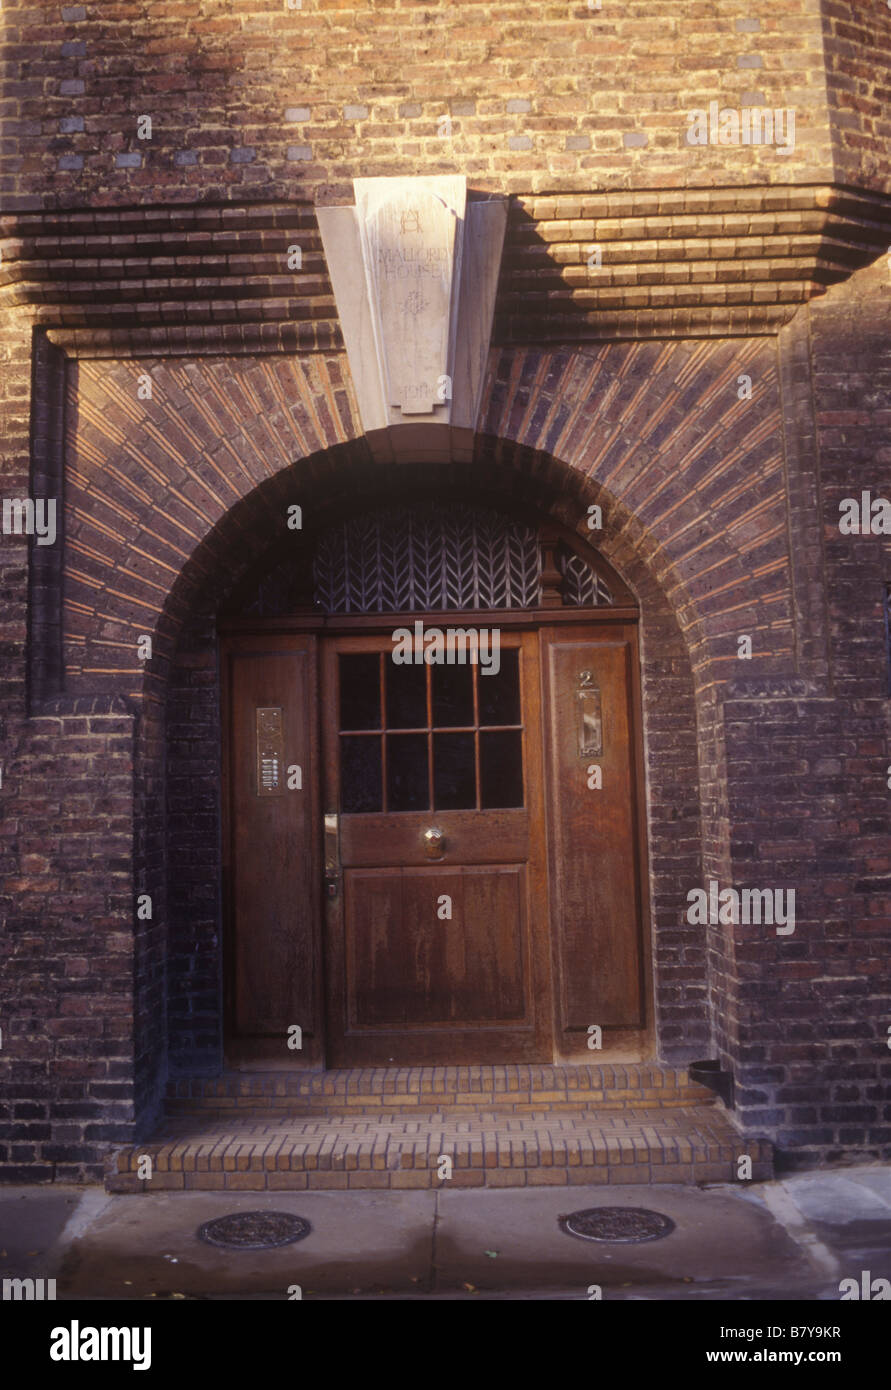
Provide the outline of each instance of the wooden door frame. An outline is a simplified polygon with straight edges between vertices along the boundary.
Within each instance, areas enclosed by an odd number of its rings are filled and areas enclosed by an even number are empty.
[[[639,1030],[618,1030],[609,1047],[569,1059],[576,1061],[645,1061],[656,1055],[653,944],[646,925],[650,920],[649,862],[646,805],[646,773],[640,657],[640,611],[635,605],[618,607],[475,610],[432,610],[428,612],[331,615],[310,611],[285,618],[229,619],[218,624],[220,647],[222,761],[222,875],[223,981],[224,1055],[228,1054],[232,1038],[231,996],[234,955],[231,886],[232,793],[229,748],[231,728],[230,654],[234,651],[287,650],[289,637],[384,634],[419,620],[428,626],[498,627],[538,631],[545,626],[572,625],[585,628],[594,644],[597,632],[616,627],[629,631],[630,675],[628,691],[634,834],[635,879],[638,889],[638,932],[641,950],[643,1024]],[[305,792],[311,796],[312,852],[318,888],[312,940],[323,1038],[320,1057],[295,1057],[292,1066],[325,1066],[328,1019],[323,1005],[327,995],[322,880],[323,771],[321,761],[321,665],[317,651],[315,661],[315,705],[312,734],[314,777]],[[548,812],[546,747],[550,709],[543,690],[539,699],[540,725],[539,739],[543,756],[543,818],[546,856],[552,833]],[[557,1037],[555,977],[553,971],[554,922],[549,917],[552,1037]],[[539,675],[542,679],[544,665],[539,655]],[[552,895],[548,884],[549,914]]]

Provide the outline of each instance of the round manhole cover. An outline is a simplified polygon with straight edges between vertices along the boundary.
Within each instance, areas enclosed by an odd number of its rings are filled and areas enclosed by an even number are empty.
[[[675,1228],[675,1223],[665,1215],[649,1209],[632,1207],[600,1207],[577,1211],[559,1218],[561,1227],[566,1233],[583,1239],[607,1242],[635,1243],[659,1239],[669,1235]]]
[[[303,1218],[288,1213],[259,1211],[233,1213],[204,1223],[198,1228],[197,1236],[205,1242],[222,1247],[247,1250],[278,1247],[299,1241],[311,1232],[310,1223]]]

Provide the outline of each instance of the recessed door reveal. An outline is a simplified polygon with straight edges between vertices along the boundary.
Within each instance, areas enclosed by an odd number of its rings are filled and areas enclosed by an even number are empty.
[[[559,523],[503,514],[478,501],[425,497],[351,516],[321,531],[298,567],[291,551],[251,577],[233,610],[224,649],[229,723],[223,761],[231,790],[226,822],[227,948],[227,1045],[233,1058],[283,1058],[283,1064],[342,1066],[487,1064],[588,1058],[593,1032],[611,1047],[639,1048],[646,1029],[633,716],[637,676],[635,609],[620,580]],[[295,1028],[301,1029],[302,1049],[283,1057]]]

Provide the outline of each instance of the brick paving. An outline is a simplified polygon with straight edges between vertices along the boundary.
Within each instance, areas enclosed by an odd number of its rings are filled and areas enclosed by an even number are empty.
[[[432,1188],[448,1183],[453,1187],[733,1181],[739,1154],[751,1154],[754,1179],[772,1176],[772,1149],[765,1141],[743,1141],[717,1105],[566,1113],[547,1111],[521,1114],[480,1108],[469,1118],[447,1110],[415,1116],[390,1109],[370,1116],[170,1118],[150,1141],[119,1152],[105,1181],[110,1192],[173,1190],[297,1190],[309,1188]],[[452,1158],[452,1177],[443,1180],[437,1173],[442,1155]],[[151,1178],[139,1178],[139,1165],[151,1158]]]
[[[715,1097],[707,1089],[691,1081],[685,1068],[652,1063],[600,1064],[484,1064],[465,1066],[352,1068],[327,1071],[231,1071],[218,1078],[173,1081],[168,1088],[166,1109],[169,1116],[199,1114],[222,1117],[248,1113],[287,1116],[316,1113],[380,1115],[385,1109],[413,1110],[465,1109],[471,1116],[481,1107],[516,1113],[540,1111],[625,1110],[631,1107],[669,1107],[711,1103]]]

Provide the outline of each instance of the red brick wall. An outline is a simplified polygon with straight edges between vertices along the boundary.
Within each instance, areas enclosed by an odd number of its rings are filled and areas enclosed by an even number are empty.
[[[891,352],[887,332],[891,291],[885,260],[809,307],[805,324],[792,325],[786,342],[787,398],[807,449],[808,471],[819,492],[821,528],[799,534],[801,599],[814,594],[809,637],[798,664],[828,654],[828,679],[797,681],[785,693],[755,682],[725,706],[734,882],[794,884],[798,898],[795,935],[770,941],[755,927],[733,929],[737,981],[730,990],[740,1113],[750,1127],[773,1133],[789,1163],[804,1164],[828,1158],[887,1157],[891,1143],[891,1062],[887,1048],[891,978],[891,816],[887,774],[891,758],[891,703],[881,595],[891,575],[891,537],[840,535],[839,501],[865,490],[891,497],[891,453],[887,447],[891,404]],[[812,431],[808,432],[800,384],[808,372]],[[813,620],[825,605],[824,632]]]
[[[40,884],[40,868],[28,857],[36,850],[32,840],[23,841],[16,799],[19,794],[27,798],[29,787],[21,788],[13,766],[17,737],[25,703],[28,578],[28,552],[25,537],[0,536],[0,757],[4,766],[0,793],[0,1014],[3,1020],[3,1047],[0,1051],[0,1163],[15,1169],[34,1162],[39,1144],[50,1136],[48,1108],[51,1090],[49,1065],[52,1049],[46,1030],[47,1005],[40,986],[40,917],[32,906],[19,916],[19,895],[31,874],[31,892]],[[30,468],[29,425],[31,390],[31,334],[24,316],[8,315],[0,345],[0,464],[3,496],[24,496],[28,493]]]
[[[891,137],[891,11],[884,0],[857,0],[856,5],[844,0],[822,0],[825,55],[834,165],[837,182],[891,192],[891,163],[887,154]]]
[[[838,528],[840,500],[866,490],[891,500],[891,343],[887,332],[891,313],[891,271],[886,257],[855,279],[845,292],[835,290],[811,310],[814,382],[820,466],[824,500],[824,542],[834,694],[838,702],[837,718],[824,722],[816,771],[832,798],[821,806],[825,843],[818,845],[825,926],[817,957],[820,966],[814,989],[821,1006],[818,1036],[832,1093],[818,1113],[823,1128],[833,1128],[833,1146],[891,1143],[891,1055],[887,1048],[891,1017],[891,706],[888,656],[884,647],[882,593],[891,579],[891,536],[842,536]]]
[[[180,0],[173,4],[111,0],[73,5],[5,2],[2,14],[9,74],[0,93],[6,125],[7,171],[0,182],[5,208],[295,198],[344,200],[354,175],[389,175],[411,170],[466,173],[476,187],[514,192],[796,181],[820,183],[831,176],[832,156],[826,94],[820,0],[645,0],[590,9],[584,0],[538,6],[523,0],[454,4],[446,0],[382,0],[347,6],[336,0],[309,0],[293,11],[277,0]],[[686,144],[687,112],[710,103],[797,108],[796,150],[787,157],[770,148],[697,147]],[[138,138],[138,117],[152,116],[152,140]],[[452,117],[451,137],[442,138],[444,116]],[[879,0],[860,0],[864,7],[880,9]]]
[[[371,467],[324,275],[314,268],[306,298],[275,299],[275,253],[296,227],[314,237],[310,203],[348,200],[354,175],[465,172],[473,188],[544,198],[557,261],[606,218],[654,217],[648,235],[718,237],[710,253],[686,247],[667,267],[685,316],[610,317],[609,294],[590,309],[583,336],[650,339],[582,343],[565,311],[565,284],[544,278],[524,302],[519,242],[488,377],[474,473],[575,523],[588,499],[605,505],[604,554],[641,600],[652,909],[660,1055],[678,1060],[716,1053],[736,1072],[739,1113],[750,1132],[770,1132],[793,1162],[891,1154],[891,1055],[887,1050],[891,909],[887,772],[891,730],[880,594],[891,575],[888,537],[841,537],[837,502],[866,488],[891,496],[889,278],[886,258],[814,301],[771,337],[765,305],[800,303],[811,264],[790,241],[749,261],[773,211],[797,205],[788,184],[854,183],[887,191],[887,75],[891,13],[880,0],[815,0],[553,5],[305,2],[299,12],[271,0],[23,6],[4,0],[0,211],[127,207],[130,231],[162,224],[151,204],[203,204],[208,228],[184,219],[175,256],[213,247],[246,282],[236,318],[206,290],[193,318],[165,306],[159,278],[171,241],[154,241],[151,291],[120,279],[104,299],[89,292],[86,242],[69,303],[40,270],[39,249],[17,265],[0,335],[0,461],[5,496],[56,489],[65,503],[63,544],[31,555],[21,538],[0,536],[0,960],[1,964],[0,1173],[97,1177],[104,1146],[152,1123],[170,1058],[184,1068],[219,1060],[219,732],[213,614],[230,589],[280,533],[288,499],[319,506],[339,493],[372,498],[400,481]],[[688,109],[757,99],[797,110],[796,152],[684,145]],[[686,893],[712,878],[733,886],[796,887],[795,936],[686,923]],[[620,190],[782,184],[750,213],[733,202],[727,228],[711,203],[704,225],[665,195],[646,209]],[[150,358],[119,348],[141,296],[160,344],[208,341],[223,355]],[[852,200],[829,279],[879,241],[880,204]],[[649,305],[647,276],[637,285],[637,222],[626,231],[628,305]],[[709,306],[746,306],[722,322],[741,337],[680,338],[679,332],[715,333]],[[224,236],[255,200],[279,204],[246,220],[245,241]],[[591,226],[570,225],[602,191],[621,191],[617,207],[583,212]],[[267,255],[264,307],[252,309],[254,261]],[[31,344],[35,321],[81,354],[69,359],[40,332]],[[101,238],[104,225],[71,224],[64,236]],[[153,918],[136,920],[136,894],[152,895]],[[147,667],[135,654],[140,633],[156,644]],[[740,634],[754,637],[753,662],[736,657]],[[139,115],[153,115],[152,141],[137,139]],[[752,400],[738,400],[741,374],[752,377]],[[151,377],[153,400],[139,399],[140,374]]]
[[[220,719],[216,626],[213,614],[198,615],[182,631],[171,672],[167,709],[167,749],[166,819],[168,839],[168,879],[166,906],[170,1064],[173,1071],[192,1075],[218,1069],[222,1056],[222,952],[220,815],[222,729]]]

